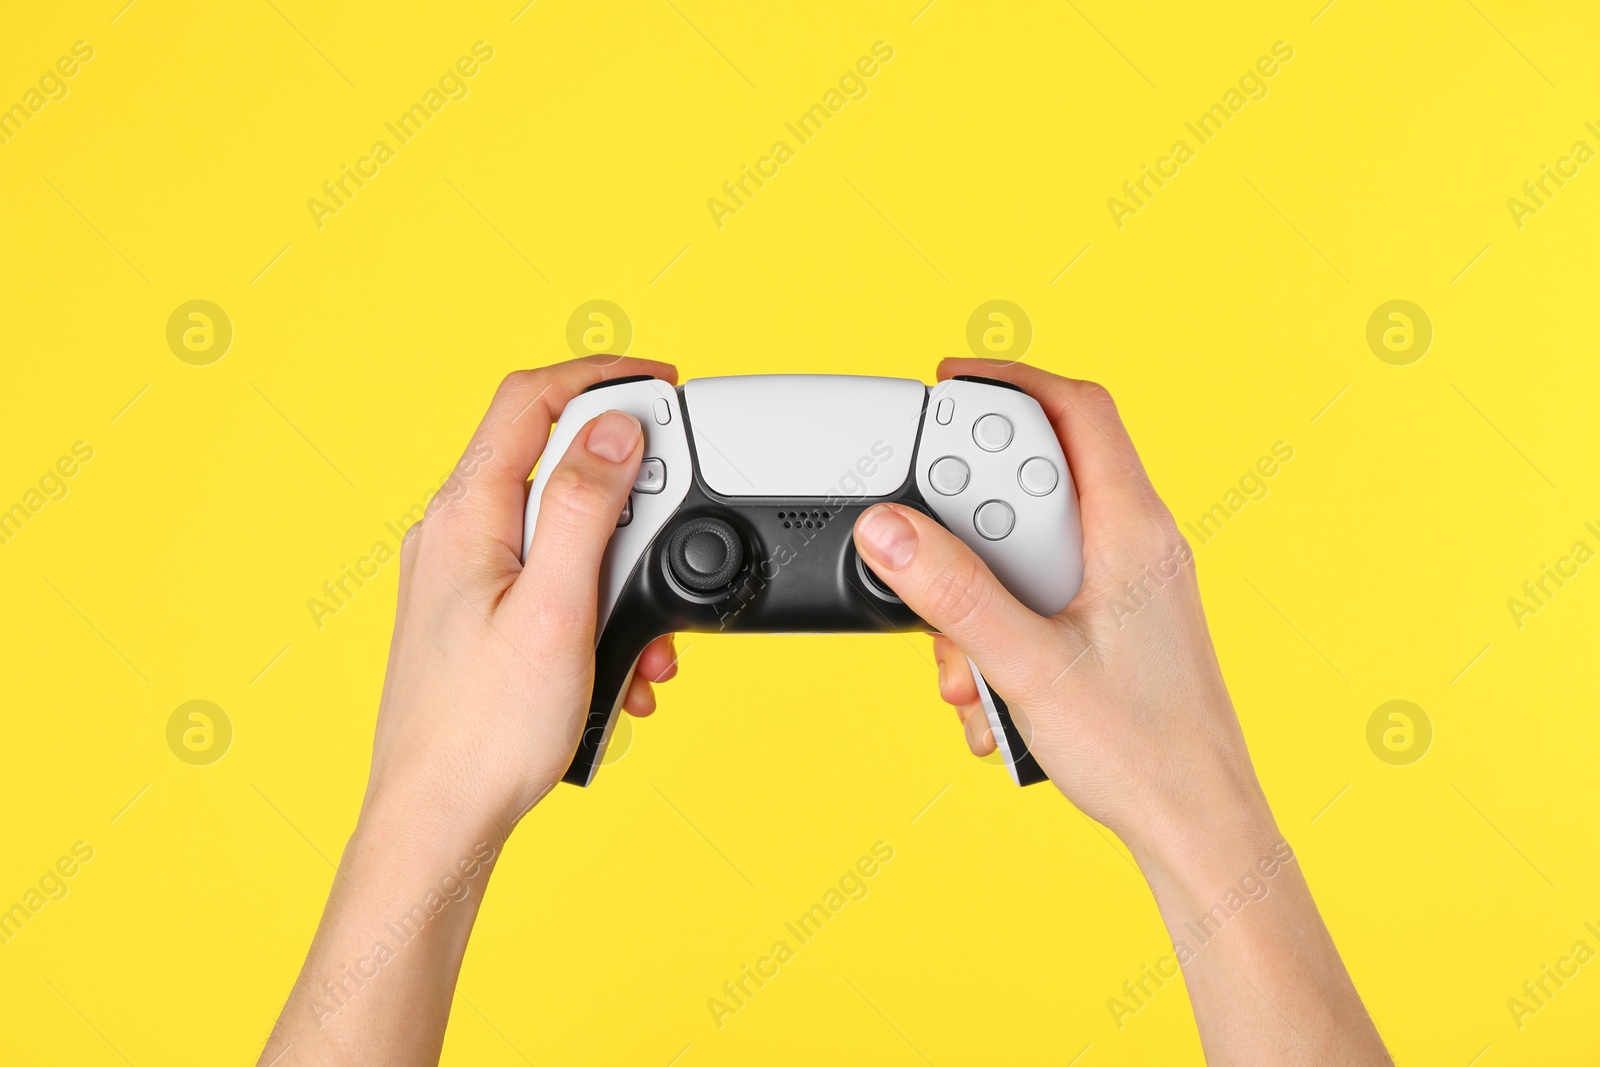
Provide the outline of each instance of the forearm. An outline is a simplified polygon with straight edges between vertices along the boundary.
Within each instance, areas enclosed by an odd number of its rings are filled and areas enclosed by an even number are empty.
[[[1180,817],[1190,824],[1159,834],[1159,842],[1136,849],[1136,856],[1149,881],[1181,965],[1209,1064],[1391,1064],[1315,905],[1297,859],[1258,795],[1241,797]]]
[[[461,961],[502,838],[491,831],[472,833],[430,824],[405,805],[372,804],[363,816],[345,851],[315,940],[260,1061],[264,1065],[347,1063],[437,1063]]]

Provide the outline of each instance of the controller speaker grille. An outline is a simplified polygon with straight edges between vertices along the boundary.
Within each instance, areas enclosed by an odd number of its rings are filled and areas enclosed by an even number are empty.
[[[830,511],[821,509],[811,510],[780,510],[777,514],[782,523],[783,529],[822,529],[831,517]]]

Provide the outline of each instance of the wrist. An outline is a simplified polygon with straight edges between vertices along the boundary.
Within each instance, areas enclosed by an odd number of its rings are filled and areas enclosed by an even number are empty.
[[[1126,842],[1171,926],[1180,924],[1183,916],[1201,913],[1233,894],[1246,896],[1261,892],[1260,886],[1277,877],[1281,870],[1294,862],[1294,855],[1258,789],[1252,788],[1210,805],[1199,805],[1162,819]]]
[[[355,835],[382,835],[392,846],[435,857],[453,852],[469,852],[485,840],[498,852],[523,812],[513,812],[517,801],[491,785],[495,776],[476,771],[451,777],[437,766],[413,767],[391,761],[380,765],[375,760],[361,810]]]
[[[411,869],[421,874],[446,867],[459,867],[458,860],[477,858],[480,865],[498,858],[509,828],[482,806],[448,802],[430,794],[425,800],[413,793],[385,790],[375,784],[366,797],[355,829],[346,848],[346,861],[369,865],[379,856],[384,866],[398,873]]]
[[[358,943],[369,935],[396,945],[395,939],[408,943],[420,933],[445,958],[459,959],[504,841],[492,832],[482,832],[457,824],[420,819],[413,810],[371,804],[364,809],[342,857],[335,890],[345,913],[364,931]]]

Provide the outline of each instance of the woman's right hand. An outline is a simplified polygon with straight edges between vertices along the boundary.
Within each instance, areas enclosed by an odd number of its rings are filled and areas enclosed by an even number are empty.
[[[997,369],[982,360],[942,362],[940,380],[963,374],[997,378],[1019,386],[1040,402],[1061,441],[1077,486],[1083,526],[1084,582],[1077,597],[1053,618],[1036,615],[1005,589],[970,548],[926,515],[894,504],[869,509],[856,525],[857,548],[879,576],[942,635],[934,637],[942,697],[957,708],[974,754],[987,755],[996,746],[965,657],[970,656],[1009,708],[1032,753],[1050,778],[1080,809],[1112,829],[1135,849],[1177,832],[1198,814],[1269,818],[1215,654],[1202,608],[1192,553],[1147,476],[1111,397],[1103,387],[1018,364]]]

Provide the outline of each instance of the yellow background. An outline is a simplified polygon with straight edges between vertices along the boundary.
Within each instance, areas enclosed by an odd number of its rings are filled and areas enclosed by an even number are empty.
[[[1592,7],[1499,0],[1206,5],[834,3],[787,8],[699,1],[458,3],[446,12],[261,0],[12,5],[0,19],[0,103],[19,99],[79,39],[96,54],[1,152],[0,506],[10,507],[80,439],[95,455],[0,553],[5,678],[0,906],[10,906],[79,839],[96,854],[0,953],[0,1056],[27,1063],[242,1063],[255,1055],[302,959],[362,791],[395,594],[393,566],[318,630],[305,603],[440,483],[505,371],[567,357],[567,316],[594,297],[627,309],[637,354],[676,362],[685,377],[775,371],[931,376],[938,357],[964,354],[967,316],[992,297],[1025,307],[1036,329],[1030,362],[1108,383],[1179,521],[1194,521],[1281,439],[1296,455],[1197,557],[1216,642],[1263,782],[1367,1005],[1400,1062],[1450,1065],[1575,1062],[1594,1053],[1600,965],[1591,963],[1519,1031],[1505,1003],[1600,920],[1594,712],[1600,565],[1590,564],[1519,630],[1505,602],[1600,519],[1594,318],[1600,165],[1592,162],[1519,230],[1505,202],[1600,121]],[[920,637],[695,637],[684,639],[683,673],[593,790],[558,789],[512,839],[476,928],[445,1048],[447,1063],[1170,1063],[1201,1056],[1184,991],[1172,984],[1118,1030],[1105,1002],[1170,947],[1126,852],[1048,787],[1023,791],[965,751]],[[705,1004],[879,839],[896,849],[869,889],[719,1031]],[[481,39],[495,57],[343,210],[316,228],[305,203]],[[705,203],[881,39],[895,58],[720,230]],[[1105,204],[1281,39],[1294,60],[1120,230]],[[1381,763],[1365,742],[1368,716],[1389,699],[1414,700],[1433,722],[1432,750],[1408,767]],[[190,767],[166,747],[167,717],[192,698],[224,707],[236,736],[220,763]],[[1419,303],[1436,330],[1425,359],[1391,367],[1366,347],[1367,317],[1391,298]],[[219,363],[188,366],[166,346],[167,317],[192,298],[223,306],[236,336]]]

